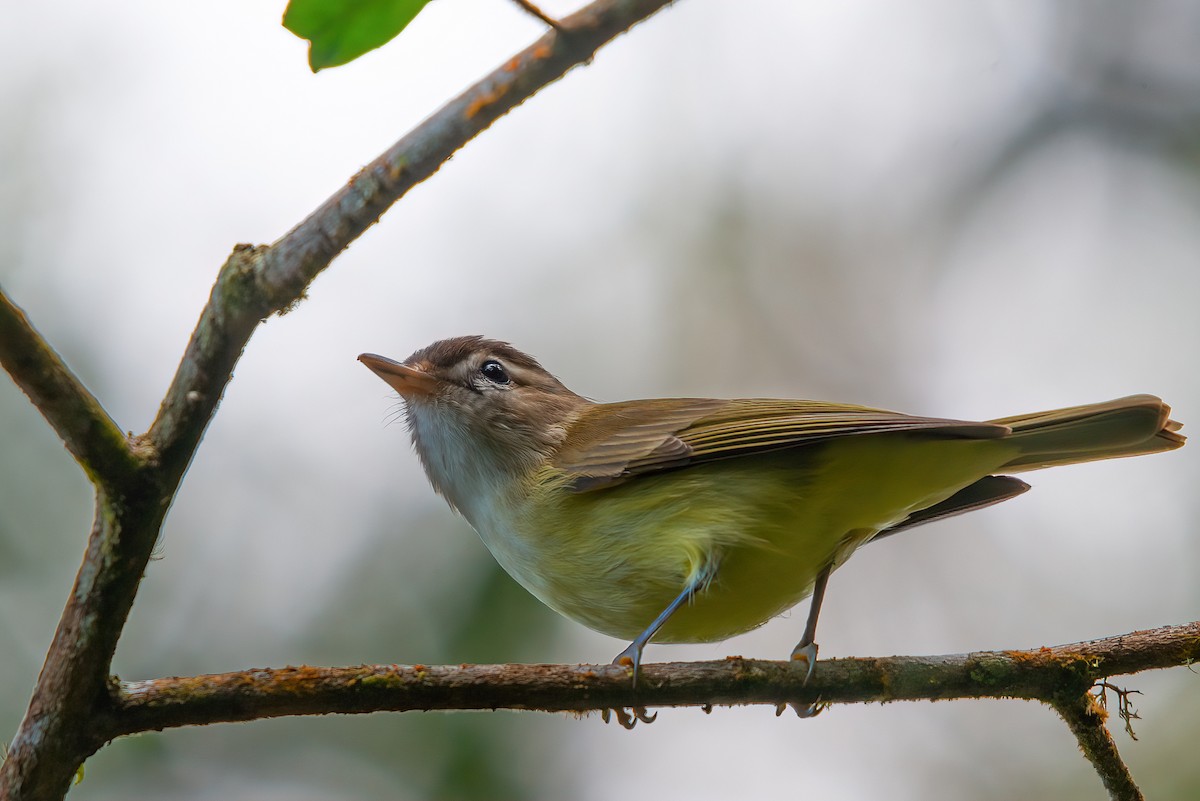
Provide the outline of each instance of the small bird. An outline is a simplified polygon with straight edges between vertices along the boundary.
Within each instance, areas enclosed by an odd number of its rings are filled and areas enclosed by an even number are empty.
[[[416,452],[435,491],[469,521],[501,566],[534,596],[566,617],[610,636],[632,640],[613,662],[632,666],[634,682],[647,642],[713,642],[754,629],[812,594],[808,623],[792,657],[814,667],[816,622],[829,575],[866,542],[931,521],[998,503],[1025,492],[1030,485],[1005,473],[1173,450],[1186,441],[1162,400],[1149,395],[981,422],[915,416],[872,408],[807,400],[674,398],[595,403],[569,390],[534,359],[504,342],[468,335],[433,343],[400,362],[366,352],[358,358],[402,396]]]

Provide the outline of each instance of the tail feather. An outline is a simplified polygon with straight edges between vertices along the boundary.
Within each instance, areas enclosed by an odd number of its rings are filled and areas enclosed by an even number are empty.
[[[1007,440],[1020,446],[1020,454],[1001,468],[1006,471],[1021,471],[1074,463],[1155,453],[1176,449],[1184,444],[1186,438],[1178,432],[1182,424],[1169,418],[1170,408],[1159,398],[1149,395],[1136,395],[1101,403],[998,419],[989,422],[1009,426],[1013,431]]]

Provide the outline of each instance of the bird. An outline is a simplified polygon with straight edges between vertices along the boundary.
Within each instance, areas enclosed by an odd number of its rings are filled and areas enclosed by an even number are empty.
[[[1008,500],[1029,490],[1029,484],[1011,475],[1049,467],[1174,450],[1186,442],[1164,401],[1145,393],[1099,403],[983,421],[946,419],[815,400],[669,398],[597,403],[570,390],[536,360],[508,343],[475,335],[439,340],[400,361],[365,352],[358,359],[401,396],[413,445],[433,489],[470,523],[502,568],[545,605],[582,625],[630,643],[613,661],[631,668],[635,687],[644,647],[650,642],[715,642],[752,630],[811,596],[806,628],[790,657],[807,664],[806,681],[815,667],[817,621],[830,575],[862,545],[913,527]]]

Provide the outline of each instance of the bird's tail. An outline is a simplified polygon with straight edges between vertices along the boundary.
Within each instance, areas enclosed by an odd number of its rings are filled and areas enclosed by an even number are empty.
[[[1170,409],[1158,396],[1136,395],[1101,403],[1011,417],[990,421],[1011,427],[1012,433],[1007,440],[1020,446],[1020,455],[999,469],[1014,472],[1088,461],[1148,454],[1172,450],[1184,445],[1185,437],[1178,432],[1182,424],[1169,418]]]

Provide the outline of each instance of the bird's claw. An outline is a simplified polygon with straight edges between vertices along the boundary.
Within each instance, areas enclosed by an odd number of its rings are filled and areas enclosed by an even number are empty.
[[[623,728],[630,730],[634,728],[638,722],[649,724],[655,722],[658,713],[649,714],[645,707],[636,706],[631,708],[617,707],[602,710],[602,718],[606,724],[614,717]],[[614,658],[612,664],[632,669],[632,676],[631,687],[636,688],[641,658],[642,644],[635,640],[623,651]]]
[[[645,707],[633,707],[628,709],[621,707],[602,709],[602,718],[605,723],[609,723],[612,717],[615,717],[618,723],[627,730],[632,730],[639,721],[648,724],[653,723],[657,717],[657,713],[649,714]]]
[[[803,682],[806,686],[813,674],[815,668],[818,646],[815,642],[806,642],[802,640],[793,650],[790,657],[792,661],[807,663],[807,668]],[[776,706],[776,716],[782,715],[785,709],[789,707],[794,710],[799,718],[804,719],[815,717],[830,705],[819,702],[805,706],[793,702],[781,703]]]
[[[816,659],[818,651],[818,645],[813,642],[806,643],[802,642],[793,649],[790,657],[792,661],[801,661],[807,663],[807,670],[804,681],[806,685],[811,678],[815,669]]]
[[[795,711],[797,716],[802,719],[814,718],[831,704],[819,702],[805,706],[803,706],[795,702],[790,702],[778,704],[775,711],[777,717],[783,714],[784,710],[789,707]]]
[[[630,645],[613,659],[612,664],[622,666],[628,668],[632,668],[632,688],[636,687],[640,665],[641,653],[642,649],[639,644],[635,642]]]

